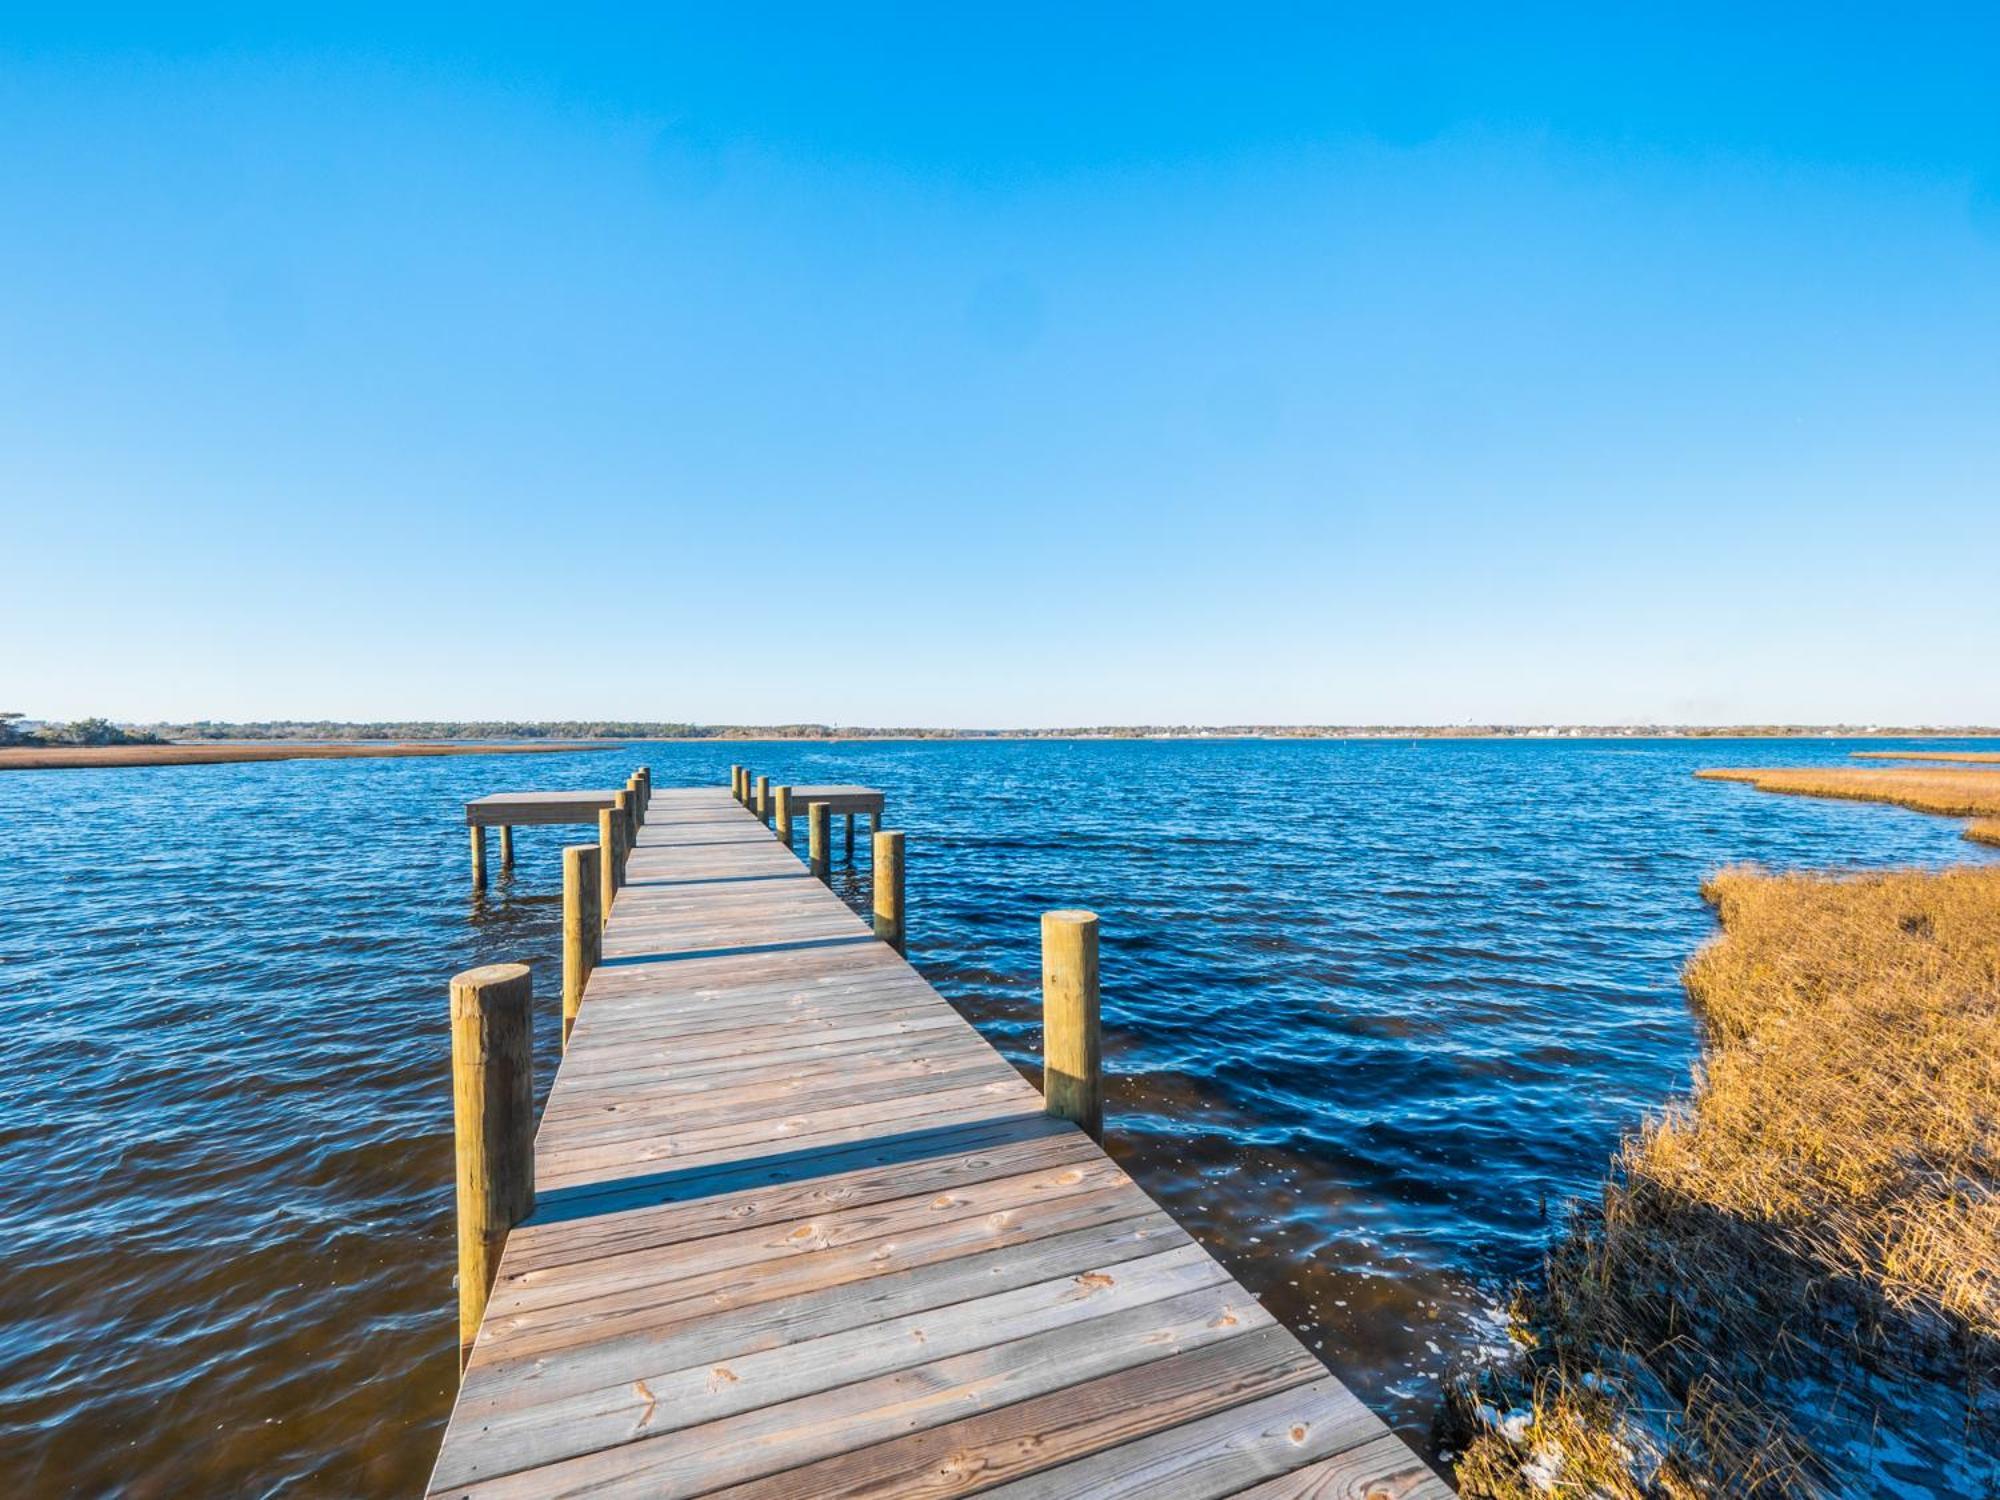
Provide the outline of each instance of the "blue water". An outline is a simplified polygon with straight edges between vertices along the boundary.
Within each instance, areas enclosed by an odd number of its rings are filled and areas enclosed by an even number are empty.
[[[517,872],[474,895],[459,803],[495,789],[613,784],[644,761],[660,785],[721,781],[739,759],[783,782],[860,781],[887,789],[890,825],[907,829],[911,959],[1012,1058],[1031,1067],[1038,1047],[1038,912],[1068,905],[1101,913],[1111,1149],[1364,1397],[1422,1443],[1448,1360],[1496,1336],[1493,1311],[1511,1280],[1533,1270],[1569,1196],[1592,1190],[1621,1134],[1685,1085],[1697,1042],[1676,972],[1713,926],[1697,885],[1725,862],[1821,867],[1983,860],[1951,819],[1693,781],[1696,766],[1839,763],[1855,745],[1825,741],[1027,742],[651,745],[584,754],[0,773],[0,995],[0,1493],[401,1493],[425,1477],[455,1384],[446,978],[478,962],[529,960],[547,1019],[557,992],[558,848],[581,830],[523,830]],[[867,900],[866,852],[834,881],[856,903]],[[540,1037],[543,1082],[556,1058],[551,1024]]]

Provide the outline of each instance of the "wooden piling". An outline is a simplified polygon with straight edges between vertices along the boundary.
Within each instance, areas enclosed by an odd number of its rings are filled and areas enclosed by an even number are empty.
[[[620,824],[615,808],[602,808],[599,813],[599,857],[600,921],[609,922],[618,885],[618,840]]]
[[[450,981],[458,1230],[460,1367],[462,1371],[480,1324],[507,1233],[533,1208],[533,1091],[531,974],[524,964],[498,964],[462,972]]]
[[[511,825],[501,825],[499,843],[500,868],[504,871],[510,871],[514,866],[514,850],[513,829]]]
[[[809,869],[811,874],[822,881],[830,883],[830,807],[824,801],[813,801],[807,807]]]
[[[780,786],[773,789],[774,805],[774,830],[778,839],[788,847],[792,847],[793,835],[790,796],[790,786]]]
[[[758,775],[754,784],[754,804],[753,809],[759,818],[768,827],[771,823],[770,788],[769,776]]]
[[[601,911],[600,852],[596,845],[572,845],[563,850],[563,980],[561,1038],[565,1051],[589,976],[601,957],[603,916]]]
[[[635,774],[641,779],[641,803],[642,815],[649,810],[652,791],[652,780],[650,766],[641,765]]]
[[[855,816],[852,812],[845,814],[844,841],[844,862],[851,865],[854,858],[854,842]]]
[[[875,935],[900,954],[906,952],[905,921],[904,836],[902,830],[876,830],[872,840],[872,861],[873,911]]]
[[[484,826],[476,825],[470,827],[471,867],[472,880],[475,888],[483,890],[487,884],[486,833]]]
[[[627,791],[621,791],[614,797],[614,809],[618,825],[617,861],[618,865],[618,885],[622,887],[626,880],[626,867],[630,851],[636,841],[636,828],[633,815],[631,794]]]
[[[1085,910],[1044,912],[1041,921],[1044,1024],[1044,1094],[1046,1114],[1075,1121],[1101,1143],[1103,1128],[1097,914]]]

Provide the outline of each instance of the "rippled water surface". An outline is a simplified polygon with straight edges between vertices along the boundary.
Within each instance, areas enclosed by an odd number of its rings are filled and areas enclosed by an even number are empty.
[[[1448,1359],[1495,1334],[1492,1309],[1548,1241],[1563,1200],[1596,1182],[1619,1135],[1685,1084],[1696,1041],[1676,970],[1712,927],[1696,885],[1728,861],[1815,866],[1980,860],[1952,819],[1694,782],[1698,765],[1837,762],[1853,746],[1834,742],[1036,742],[655,746],[583,754],[0,773],[0,1083],[0,1493],[406,1494],[426,1477],[455,1383],[446,981],[457,969],[508,958],[532,962],[546,1023],[557,990],[559,846],[581,830],[523,830],[518,870],[479,899],[470,891],[461,801],[497,789],[614,784],[644,761],[660,785],[722,781],[736,759],[788,781],[862,781],[888,790],[891,825],[908,829],[911,959],[1013,1059],[1032,1065],[1038,1046],[1037,913],[1058,905],[1101,912],[1112,1150],[1363,1396],[1423,1443]],[[865,902],[866,861],[835,884]],[[546,1085],[556,1037],[543,1025],[539,1062]]]

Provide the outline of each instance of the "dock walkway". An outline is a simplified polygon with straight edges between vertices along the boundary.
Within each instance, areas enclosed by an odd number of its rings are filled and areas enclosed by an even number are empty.
[[[535,1209],[510,1235],[430,1487],[432,1495],[1027,1496],[1442,1498],[1449,1490],[1074,1124],[1045,1116],[1040,1094],[725,789],[656,790],[535,1142]]]

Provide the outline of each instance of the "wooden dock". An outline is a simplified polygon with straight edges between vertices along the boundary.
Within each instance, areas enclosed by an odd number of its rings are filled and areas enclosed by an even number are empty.
[[[1304,1497],[1442,1497],[1450,1491],[1073,1123],[1045,1115],[1042,1096],[727,789],[654,790],[533,1145],[534,1208],[508,1237],[429,1490],[431,1495],[849,1496]]]

